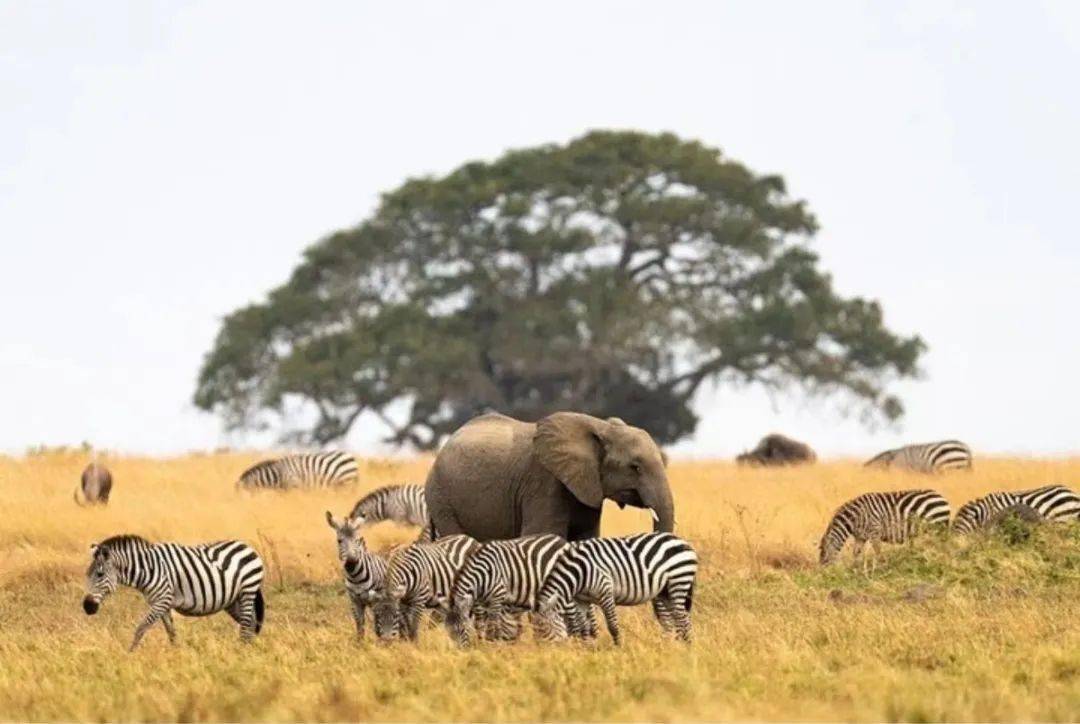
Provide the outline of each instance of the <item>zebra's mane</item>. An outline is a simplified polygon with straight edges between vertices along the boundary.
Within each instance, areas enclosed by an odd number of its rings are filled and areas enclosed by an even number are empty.
[[[131,543],[140,543],[152,545],[149,540],[141,536],[133,534],[121,534],[106,539],[97,544],[99,548],[111,548],[117,546],[122,546]]]

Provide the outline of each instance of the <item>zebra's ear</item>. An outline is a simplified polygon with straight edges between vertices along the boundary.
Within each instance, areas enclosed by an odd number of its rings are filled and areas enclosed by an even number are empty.
[[[96,557],[100,548],[97,543],[92,543],[90,546],[90,550],[92,557]]]
[[[328,525],[336,530],[338,526],[335,522],[333,516],[331,512],[327,510],[326,513],[326,518]]]

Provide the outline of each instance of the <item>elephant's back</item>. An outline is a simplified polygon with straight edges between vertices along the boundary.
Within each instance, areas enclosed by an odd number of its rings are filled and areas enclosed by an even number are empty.
[[[427,501],[438,527],[440,514],[451,514],[458,522],[463,531],[481,540],[514,537],[515,518],[513,489],[520,470],[530,457],[535,425],[494,413],[475,418],[457,430],[447,441],[435,459],[426,488]]]

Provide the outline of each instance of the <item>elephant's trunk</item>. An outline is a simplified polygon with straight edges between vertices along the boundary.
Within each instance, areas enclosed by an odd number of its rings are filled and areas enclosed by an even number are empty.
[[[652,510],[654,523],[653,528],[654,532],[674,532],[675,523],[674,516],[674,504],[670,490],[666,481],[652,490],[644,498],[645,504]]]

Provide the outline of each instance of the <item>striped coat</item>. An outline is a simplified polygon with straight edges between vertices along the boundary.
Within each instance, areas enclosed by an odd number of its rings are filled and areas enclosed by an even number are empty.
[[[967,533],[986,527],[992,523],[998,515],[1008,509],[1018,506],[1026,506],[1042,519],[1051,521],[1080,520],[1080,496],[1069,488],[1059,485],[1050,485],[1028,490],[995,492],[968,502],[958,510],[953,523],[953,530],[959,533]]]
[[[821,539],[819,547],[821,565],[826,565],[834,561],[850,537],[855,541],[855,558],[860,558],[866,543],[870,541],[877,551],[881,542],[892,543],[902,543],[918,532],[924,525],[947,525],[950,517],[949,503],[934,490],[910,490],[897,492],[865,493],[843,504],[834,514]]]
[[[921,473],[939,473],[954,470],[972,470],[972,454],[970,448],[961,441],[949,440],[938,442],[911,445],[882,452],[865,463],[865,467],[892,468]]]
[[[317,453],[291,455],[258,463],[242,473],[237,484],[239,489],[281,489],[331,487],[357,483],[358,477],[358,468],[355,458],[347,453],[339,452],[323,452]]]
[[[264,575],[264,564],[255,549],[240,541],[224,541],[191,546],[168,543],[153,543],[138,536],[125,535],[110,538],[91,546],[92,560],[87,572],[87,592],[82,606],[88,615],[96,614],[103,600],[121,586],[130,586],[144,595],[150,610],[136,630],[130,649],[135,650],[144,634],[157,622],[161,620],[171,642],[176,638],[170,611],[188,616],[200,616],[225,611],[240,624],[241,638],[247,641],[260,631],[264,617],[264,601],[261,589]]]

